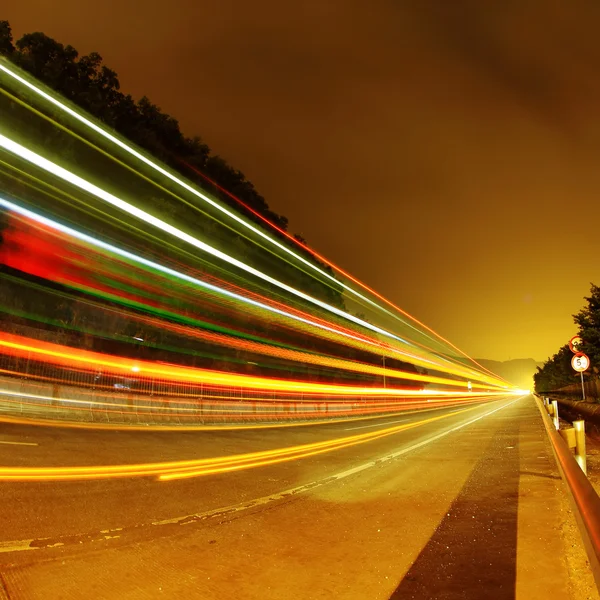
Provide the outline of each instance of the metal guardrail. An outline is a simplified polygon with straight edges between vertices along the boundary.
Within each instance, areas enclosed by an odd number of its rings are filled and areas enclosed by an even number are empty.
[[[598,588],[600,591],[600,498],[575,459],[569,448],[557,431],[547,412],[543,407],[539,397],[535,396],[537,404],[543,419],[561,475],[566,484],[575,509],[575,515],[590,564]]]

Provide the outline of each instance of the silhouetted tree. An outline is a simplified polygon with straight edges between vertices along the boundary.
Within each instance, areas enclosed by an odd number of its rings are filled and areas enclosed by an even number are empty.
[[[10,25],[8,21],[0,21],[0,55],[8,56],[12,55],[15,49],[13,43],[12,31]]]
[[[578,313],[573,316],[575,323],[578,327],[578,333],[584,341],[581,350],[589,356],[591,365],[588,376],[597,376],[600,365],[600,287],[591,284],[591,295],[585,298],[587,303]],[[577,375],[571,367],[572,352],[566,344],[554,355],[544,363],[534,376],[535,387],[537,392],[547,392],[555,390],[574,382]]]
[[[591,283],[591,295],[585,298],[587,303],[574,317],[575,324],[578,325],[578,333],[583,339],[582,351],[590,357],[591,367],[600,367],[600,287]]]
[[[575,373],[571,366],[571,359],[573,355],[567,344],[560,348],[558,352],[545,362],[543,366],[538,368],[537,372],[534,375],[534,380],[535,388],[538,393],[548,392],[559,389],[574,382],[574,377]]]

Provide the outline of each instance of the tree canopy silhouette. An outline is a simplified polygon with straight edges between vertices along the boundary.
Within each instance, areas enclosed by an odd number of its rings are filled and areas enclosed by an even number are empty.
[[[281,229],[288,230],[288,219],[274,212],[243,173],[229,165],[223,158],[212,153],[209,147],[198,137],[186,137],[182,132],[176,119],[165,113],[145,96],[136,101],[131,95],[122,92],[117,73],[102,63],[102,56],[95,52],[82,56],[71,46],[60,43],[41,32],[27,33],[14,43],[9,21],[0,21],[0,53],[44,83],[61,94],[161,160],[228,204],[242,212],[249,218],[256,221],[257,217],[233,199],[225,190],[240,199],[243,203]]]
[[[586,304],[578,313],[573,316],[575,323],[578,327],[577,334],[584,340],[581,350],[589,356],[591,365],[587,376],[597,377],[600,366],[600,288],[592,283],[590,296],[585,298]],[[570,351],[568,343],[559,349],[557,353],[547,360],[534,376],[535,388],[539,393],[554,391],[576,382],[579,375],[571,368],[571,360],[574,354]]]

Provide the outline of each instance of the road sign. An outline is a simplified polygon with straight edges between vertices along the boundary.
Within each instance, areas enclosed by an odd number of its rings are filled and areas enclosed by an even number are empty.
[[[588,369],[590,365],[590,360],[588,356],[581,352],[579,352],[573,356],[571,363],[573,369],[578,372],[582,372]]]
[[[571,351],[575,354],[579,353],[580,351],[581,346],[583,342],[582,338],[578,335],[576,335],[569,340],[569,347]]]

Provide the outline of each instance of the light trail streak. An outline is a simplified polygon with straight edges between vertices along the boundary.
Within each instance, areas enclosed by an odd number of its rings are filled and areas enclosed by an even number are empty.
[[[47,159],[5,136],[0,134],[0,147],[28,162],[65,181],[132,216],[201,250],[264,281],[334,314],[380,334],[410,346],[415,345],[392,333],[322,301],[280,281],[245,263],[217,249],[180,229],[121,199]]]
[[[326,326],[314,320],[304,318],[243,296],[164,266],[97,239],[33,212],[10,201],[0,197],[0,205],[12,211],[27,217],[39,223],[57,230],[92,245],[106,250],[133,262],[141,264],[181,280],[231,298],[288,318],[362,342],[367,340],[359,334],[351,334],[330,326]],[[397,351],[404,356],[414,358],[410,354]]]
[[[322,323],[328,323],[320,319],[316,318],[314,315],[310,316],[297,310],[278,302],[276,302],[271,299],[269,305],[283,308],[287,312],[291,312],[297,315],[303,316],[306,318],[311,318],[312,321],[316,321]],[[229,283],[228,282],[228,286],[230,290],[239,290],[240,295],[248,298],[248,297],[256,299],[264,303],[269,303],[266,298],[260,296],[242,288],[240,288]],[[391,357],[393,353],[397,353],[399,351],[395,350],[390,351],[387,346],[380,345],[379,353],[386,353],[386,356]],[[420,348],[422,348],[430,352],[434,352],[432,348],[420,344]],[[453,360],[449,360],[446,358],[441,359],[446,363],[453,364],[458,364]],[[18,170],[23,176],[32,177],[32,175],[22,170]],[[476,378],[478,376],[472,371],[470,371],[470,375],[464,374],[465,377],[473,377],[474,374]],[[79,201],[76,196],[68,195],[68,197],[73,201]],[[393,371],[389,370],[388,366],[389,374],[386,371],[386,376],[392,377],[394,376]],[[374,342],[364,337],[364,342],[368,344],[372,344]],[[221,288],[226,283],[218,279]],[[430,366],[430,363],[418,363],[422,366]],[[40,181],[42,180],[37,180],[43,185],[50,186],[45,182]],[[61,126],[51,119],[50,121],[54,124],[59,127]],[[137,232],[146,235],[145,232],[136,229]],[[141,177],[144,177],[135,170],[133,172],[137,174]],[[88,142],[77,136],[77,138],[86,143]],[[329,323],[328,326],[340,327],[337,325],[333,325]],[[95,146],[91,145],[100,152],[101,150]],[[67,130],[65,130],[75,136],[77,135]],[[356,332],[352,332],[351,335],[357,335]],[[464,386],[466,387],[468,383],[464,382]],[[0,160],[0,163],[9,165],[7,163],[3,163]],[[10,168],[14,168],[12,164]],[[460,366],[464,368],[464,364]],[[117,301],[120,300],[116,297]],[[106,291],[105,294],[109,294]],[[351,331],[346,329],[345,331]],[[165,189],[164,191],[169,192]],[[379,374],[382,375],[381,371]]]
[[[0,338],[0,347],[8,348],[11,352],[24,357],[33,356],[38,360],[45,360],[52,363],[73,367],[103,368],[122,375],[134,372],[138,375],[153,376],[166,381],[182,381],[228,387],[235,386],[243,388],[307,394],[314,394],[340,396],[374,396],[401,397],[431,395],[461,395],[461,392],[453,392],[438,390],[417,390],[387,387],[385,388],[305,382],[227,373],[218,371],[185,367],[161,367],[152,362],[142,361],[97,353],[30,339],[15,335],[3,333]]]
[[[140,477],[156,477],[162,481],[166,481],[234,471],[271,465],[304,458],[365,443],[471,411],[480,407],[475,406],[414,422],[387,428],[378,431],[352,435],[330,440],[270,450],[213,458],[155,463],[100,466],[66,467],[0,467],[0,481],[68,481]]]
[[[31,446],[38,446],[38,444],[37,443],[25,442],[12,441],[0,440],[0,444],[10,445]]]
[[[431,402],[442,406],[451,405],[446,401],[452,398],[452,405],[462,402],[479,402],[493,397],[507,395],[502,391],[497,391],[471,395],[455,391],[432,391],[418,390],[417,394],[407,395],[389,394],[394,398],[389,400],[377,400],[369,399],[368,403],[351,396],[347,399],[312,396],[304,400],[304,393],[288,393],[285,398],[273,398],[244,395],[244,390],[240,387],[240,394],[225,395],[220,392],[217,398],[209,395],[211,391],[222,391],[217,387],[204,389],[205,396],[200,399],[202,403],[202,415],[210,417],[210,413],[236,415],[242,415],[256,409],[261,409],[261,415],[268,415],[301,417],[312,412],[303,412],[296,410],[288,415],[281,415],[280,410],[305,404],[314,405],[322,411],[325,406],[334,418],[346,410],[354,414],[367,414],[379,411],[399,411],[421,406],[431,406]],[[98,407],[105,413],[107,408],[115,409],[120,408],[131,409],[131,405],[117,400],[103,401],[97,399],[98,392],[81,390],[80,394],[93,396],[88,399],[57,397],[8,389],[0,389],[0,396],[39,400],[45,402],[39,406],[47,406],[48,401],[63,404],[81,405],[86,410],[90,407]],[[173,416],[184,416],[186,412],[197,413],[199,405],[198,398],[172,395],[145,395],[140,392],[128,393],[141,403],[135,408],[139,412],[146,406],[153,411],[166,411]],[[106,388],[99,395],[110,396],[111,388]],[[152,404],[161,401],[169,406],[157,407]],[[184,412],[180,414],[173,412],[173,407]],[[399,404],[398,399],[404,400]],[[59,378],[55,382],[62,382]]]
[[[203,216],[216,222],[253,244],[280,259],[282,258],[272,249],[257,242],[252,237],[222,221],[209,212],[203,211],[195,204],[176,194],[171,190],[105,150],[49,116],[25,102],[18,97],[4,89],[0,88],[0,92],[11,100],[59,129],[127,170],[176,200],[181,202]],[[59,191],[48,183],[32,176],[33,175],[1,160],[0,163],[45,187],[56,190],[61,195],[68,198],[72,201],[81,204],[81,200],[75,196],[66,194],[63,189]],[[287,264],[301,271],[321,284],[327,285],[330,289],[338,291],[343,282],[338,282],[334,285],[320,280],[308,271],[295,265],[292,261],[283,258]],[[157,238],[144,231],[139,230],[144,236],[156,240]],[[41,191],[39,186],[28,183],[31,188]],[[22,183],[11,174],[4,172],[3,174]],[[337,281],[329,275],[327,276],[333,281]],[[106,216],[102,211],[98,211],[101,215]]]
[[[61,428],[95,430],[150,431],[163,432],[182,431],[219,431],[294,428],[312,426],[369,421],[401,415],[424,414],[450,407],[470,405],[494,400],[504,394],[492,394],[491,397],[485,396],[450,398],[426,398],[418,401],[409,400],[400,404],[396,402],[384,403],[369,403],[363,410],[349,403],[346,411],[334,411],[327,413],[327,418],[322,418],[323,412],[301,413],[269,415],[272,421],[245,421],[225,424],[213,421],[209,424],[183,424],[171,425],[167,423],[160,424],[148,423],[141,425],[129,422],[89,422],[40,417],[29,414],[24,416],[0,414],[0,422],[15,424]],[[0,394],[5,396],[5,402],[10,402],[12,398],[37,399],[45,401],[41,406],[48,407],[48,401],[57,400],[50,396],[12,392],[8,390],[1,390]],[[225,413],[230,418],[237,415],[215,410],[213,415],[222,418]],[[294,420],[298,415],[305,417],[304,421]],[[102,415],[107,411],[101,409]],[[138,414],[144,413],[138,409]]]
[[[418,395],[391,394],[392,398],[388,400],[378,400],[360,401],[351,396],[347,399],[312,396],[304,400],[304,394],[292,393],[285,398],[274,398],[247,396],[241,387],[239,394],[211,396],[211,389],[204,390],[204,396],[200,398],[168,395],[156,395],[148,396],[139,392],[129,393],[129,403],[118,400],[119,396],[109,401],[111,387],[100,393],[106,400],[99,400],[97,391],[78,391],[79,395],[89,395],[88,399],[50,396],[42,393],[28,393],[13,389],[0,389],[0,397],[5,397],[10,403],[13,398],[39,401],[38,406],[49,408],[48,403],[52,403],[52,408],[58,409],[72,405],[76,408],[85,411],[95,409],[104,414],[112,412],[122,414],[121,408],[127,411],[133,410],[131,402],[136,401],[135,409],[137,416],[145,411],[164,412],[168,417],[198,416],[199,408],[203,418],[227,416],[243,419],[247,417],[254,418],[258,409],[262,418],[272,417],[277,419],[298,418],[324,414],[335,419],[348,415],[358,416],[409,410],[418,406],[445,406],[483,401],[506,393],[502,392],[492,392],[476,395],[466,395],[462,392],[429,392],[420,390]],[[164,406],[156,406],[156,402],[161,402]],[[36,406],[34,402],[27,406]]]
[[[308,260],[253,225],[245,219],[223,206],[145,156],[134,148],[56,98],[18,74],[15,70],[8,67],[5,60],[0,60],[0,70],[54,106],[78,121],[113,144],[117,146],[171,181],[259,236],[337,285],[341,286],[364,301],[395,318],[399,317],[385,309],[343,282],[337,279]],[[489,375],[496,376],[457,347],[430,328],[349,274],[321,255],[312,250],[244,204],[246,208],[258,216],[271,227],[276,229],[295,244],[302,247],[327,265],[411,320],[465,357]],[[356,321],[352,315],[340,311],[344,316],[368,328],[368,323]],[[240,202],[237,198],[225,190],[229,196]],[[404,320],[399,319],[414,329],[414,326]]]
[[[150,324],[158,328],[215,344],[221,347],[235,349],[304,364],[310,364],[352,372],[385,376],[390,379],[396,378],[405,380],[425,382],[468,388],[467,382],[441,377],[424,375],[392,368],[386,368],[366,363],[310,353],[305,351],[288,348],[283,348],[262,342],[241,339],[224,334],[200,330],[189,326],[173,323],[152,317],[138,315],[131,312],[127,314],[129,319],[146,325]],[[111,312],[117,312],[112,309],[90,302],[85,303],[91,306]],[[380,349],[384,353],[385,347]],[[369,343],[366,338],[364,342]]]
[[[474,372],[450,368],[444,364],[408,352],[402,351],[391,346],[382,346],[380,342],[371,341],[363,336],[322,321],[318,321],[301,315],[298,311],[293,313],[241,295],[164,266],[92,237],[27,209],[4,198],[0,197],[0,205],[24,217],[91,245],[113,253],[124,258],[186,282],[268,311],[347,338],[387,350],[406,358],[411,359],[411,363],[426,367],[433,367],[441,371],[467,378],[473,376]],[[499,382],[477,374],[479,381],[487,382],[485,386],[480,384],[479,388],[499,387]],[[449,385],[467,387],[467,382],[454,382]],[[413,380],[435,382],[431,379],[423,379],[416,374]],[[412,379],[407,375],[406,379]]]

